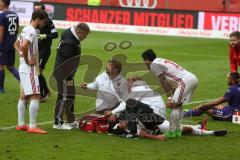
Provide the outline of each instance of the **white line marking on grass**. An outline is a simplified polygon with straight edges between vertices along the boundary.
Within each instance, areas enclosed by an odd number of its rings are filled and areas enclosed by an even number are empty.
[[[184,104],[187,105],[189,105],[203,103],[208,102],[216,99],[206,99],[208,100],[195,101],[188,103]]]
[[[186,105],[189,105],[202,103],[207,102],[214,100],[215,99],[209,99],[207,100],[195,101],[188,103],[184,104]],[[14,126],[2,127],[1,126],[0,131],[4,131],[8,130],[13,129],[17,126],[15,124]],[[53,121],[44,121],[46,122],[41,122],[37,124],[39,125],[45,125],[53,123]],[[84,114],[90,111],[91,111],[93,110],[89,110],[83,113],[80,114]]]
[[[4,131],[8,130],[13,129],[17,126],[16,125],[14,126],[4,127],[0,128],[0,131]],[[41,122],[37,124],[39,125],[44,125],[53,123],[53,121],[44,121],[46,122]]]

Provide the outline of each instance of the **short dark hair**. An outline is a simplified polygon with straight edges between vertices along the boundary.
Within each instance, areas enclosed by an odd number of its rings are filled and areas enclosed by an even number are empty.
[[[34,20],[38,18],[41,20],[47,19],[48,18],[48,14],[43,10],[35,10],[32,14],[32,19],[30,20]]]
[[[78,23],[76,27],[76,29],[81,30],[79,31],[90,32],[90,30],[89,26],[85,23]]]
[[[34,7],[37,6],[41,6],[42,10],[45,10],[45,5],[41,2],[36,2],[34,3]]]
[[[231,72],[229,75],[232,79],[238,82],[239,82],[240,78],[240,76],[238,72]]]
[[[122,70],[122,63],[119,61],[115,59],[110,60],[108,62],[112,64],[115,69],[117,69],[117,74],[120,74]]]
[[[154,51],[151,49],[149,49],[145,51],[142,53],[142,56],[143,60],[148,60],[152,62],[155,58],[156,60],[156,55]]]
[[[1,0],[4,4],[5,6],[9,6],[10,4],[10,0]]]
[[[233,31],[235,32],[230,33],[229,37],[238,37],[236,38],[240,39],[240,32],[238,31]]]

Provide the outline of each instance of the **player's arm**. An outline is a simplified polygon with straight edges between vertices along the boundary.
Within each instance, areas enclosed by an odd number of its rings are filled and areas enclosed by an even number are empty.
[[[162,141],[166,140],[166,138],[164,134],[157,135],[153,135],[148,133],[144,130],[142,130],[139,132],[139,136],[142,137],[152,139],[154,139]]]
[[[47,39],[53,39],[58,38],[58,33],[51,19],[51,33],[49,34],[47,34]]]
[[[219,105],[225,102],[227,102],[227,99],[225,97],[221,97],[217,99],[207,103],[199,106],[200,107],[210,107]]]
[[[21,51],[23,56],[26,63],[26,64],[30,65],[34,65],[36,63],[36,59],[34,58],[33,57],[30,61],[28,58],[28,48],[30,44],[30,41],[26,39],[24,39],[21,45]]]
[[[40,40],[47,39],[51,40],[52,39],[58,38],[58,33],[55,27],[53,22],[51,21],[53,20],[49,20],[48,24],[49,22],[48,26],[50,27],[50,33],[48,34],[39,34],[38,37]]]
[[[166,82],[165,77],[164,75],[159,75],[158,78],[161,84],[161,85],[165,92],[167,96],[167,97],[171,97],[172,95],[172,89],[171,85]]]

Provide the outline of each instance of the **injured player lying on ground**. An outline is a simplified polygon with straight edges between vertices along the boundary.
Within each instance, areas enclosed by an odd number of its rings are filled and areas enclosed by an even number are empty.
[[[139,121],[138,120],[137,127],[137,134],[134,135],[130,134],[130,130],[128,130],[128,121],[123,120],[114,126],[112,134],[119,135],[122,137],[127,138],[138,138],[138,137],[154,139],[162,141],[166,140],[167,138],[165,135],[165,134],[169,129],[169,121],[165,120],[161,125],[157,125],[154,130],[147,129],[145,125],[144,127],[144,124]],[[206,130],[207,118],[204,118],[204,119],[200,124],[196,125],[182,125],[181,127],[181,131],[183,135],[205,136],[223,136],[227,134],[227,130]]]
[[[162,140],[166,139],[166,136],[163,134],[168,132],[170,128],[169,121],[166,120],[166,106],[161,96],[153,91],[144,81],[138,78],[134,78],[132,79],[128,79],[128,88],[130,92],[129,97],[126,102],[125,105],[121,105],[112,111],[105,112],[106,117],[112,114],[119,114],[118,118],[119,122],[113,127],[112,134],[120,134],[126,138],[135,138],[139,136],[144,137]],[[194,126],[190,125],[182,125],[181,130],[184,134],[186,133],[196,135],[209,135],[224,136],[227,132],[226,130],[214,131],[209,131],[205,130],[206,119],[204,120],[202,125],[198,125]],[[155,135],[155,133],[162,133],[162,135]]]

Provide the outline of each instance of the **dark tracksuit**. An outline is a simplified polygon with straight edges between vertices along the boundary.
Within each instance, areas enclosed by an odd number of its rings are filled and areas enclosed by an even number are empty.
[[[42,29],[41,27],[39,34],[46,34],[46,39],[40,40],[40,39],[38,40],[39,54],[39,66],[41,69],[45,69],[45,66],[48,60],[51,53],[52,38],[53,39],[54,39],[58,37],[58,32],[57,32],[53,22],[49,17],[46,24]],[[47,93],[49,92],[46,81],[43,75],[39,75],[40,88],[41,96],[43,96]]]
[[[75,91],[74,82],[73,85],[67,85],[67,82],[72,81],[74,80],[74,76],[77,70],[78,66],[80,62],[81,49],[80,42],[72,33],[70,28],[65,30],[62,34],[60,42],[58,48],[56,58],[54,73],[54,76],[56,80],[58,89],[58,95],[56,103],[55,112],[55,124],[63,123],[63,115],[65,111],[65,113],[67,117],[67,122],[70,123],[74,121],[75,119],[73,112],[74,112],[74,107]]]
[[[51,51],[52,39],[58,38],[58,32],[57,32],[52,20],[49,18],[45,26],[40,29],[40,33],[38,34],[46,34],[46,39],[40,40],[38,40],[39,54],[39,58],[40,62],[39,67],[43,69],[44,69],[50,55]]]

